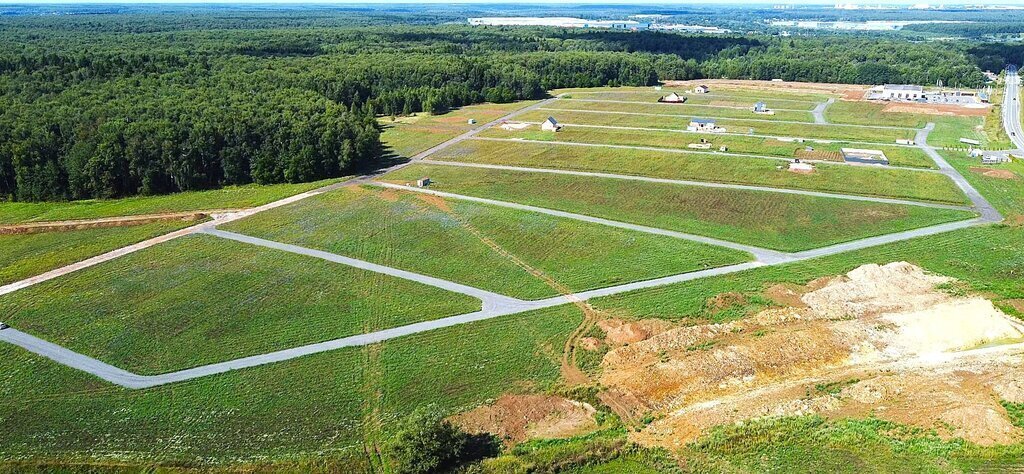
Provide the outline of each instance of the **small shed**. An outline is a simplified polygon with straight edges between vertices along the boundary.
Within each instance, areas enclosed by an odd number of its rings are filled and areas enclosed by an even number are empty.
[[[545,131],[550,131],[555,132],[559,131],[563,126],[557,122],[557,120],[550,116],[541,124],[541,129]]]
[[[467,124],[472,125],[476,124],[477,122],[475,119],[471,118],[470,117],[467,121]]]
[[[422,177],[416,181],[416,186],[419,187],[428,187],[432,182],[430,178],[428,177]]]
[[[677,103],[681,104],[686,102],[687,98],[676,93],[673,92],[669,94],[658,99],[658,102],[667,103]]]
[[[693,90],[693,92],[697,94],[705,94],[710,92],[710,88],[706,85],[697,85]]]

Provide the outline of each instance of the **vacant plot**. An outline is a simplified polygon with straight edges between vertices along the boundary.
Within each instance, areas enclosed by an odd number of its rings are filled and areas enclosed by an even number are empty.
[[[933,146],[944,147],[966,146],[959,142],[959,138],[967,138],[981,141],[984,144],[995,144],[1002,138],[1000,134],[991,135],[985,131],[987,121],[998,121],[1000,117],[991,115],[987,117],[966,115],[962,116],[940,115],[906,112],[894,112],[887,108],[894,104],[877,103],[862,101],[837,101],[826,110],[826,117],[828,121],[838,124],[880,125],[917,128],[922,128],[930,122],[935,124],[935,129],[929,134],[928,143]]]
[[[979,158],[971,158],[963,151],[941,150],[940,154],[955,168],[1001,212],[1011,221],[1024,223],[1024,177],[1024,162],[1017,160],[1011,163],[998,165],[981,165]],[[989,171],[998,171],[998,173],[978,173],[976,169],[983,169]]]
[[[22,330],[131,371],[161,373],[471,311],[480,309],[479,300],[415,283],[308,257],[233,242],[209,236],[198,235],[181,238],[0,297],[0,319]]]
[[[862,126],[781,122],[769,120],[718,119],[716,123],[730,133],[748,134],[844,141],[862,141],[876,143],[892,143],[899,139],[913,139],[917,131],[911,129],[870,127]],[[693,117],[710,118],[718,118],[707,114],[681,117],[671,116],[651,116],[612,112],[580,111],[562,111],[534,110],[516,118],[528,122],[541,122],[549,116],[553,116],[568,128],[574,124],[676,130],[685,130]]]
[[[716,102],[749,106],[758,101],[763,101],[772,107],[794,109],[802,109],[811,110],[819,103],[827,100],[831,95],[821,94],[783,91],[779,90],[755,90],[740,88],[730,88],[712,87],[712,92],[705,94],[685,93],[691,86],[671,86],[659,91],[649,87],[645,88],[627,87],[613,88],[563,89],[552,91],[553,94],[566,94],[573,98],[583,98],[605,100],[630,100],[655,101],[659,98],[673,92],[686,97],[688,103],[712,103]]]
[[[3,250],[0,254],[0,286],[33,276],[113,250],[195,224],[195,222],[172,222],[153,223],[135,226],[79,230],[75,231],[12,235],[0,235],[0,246]]]
[[[716,106],[711,104],[703,105],[692,104],[688,99],[687,104],[669,104],[653,102],[627,101],[613,101],[603,102],[582,98],[580,99],[562,99],[545,106],[543,110],[549,110],[553,113],[564,110],[584,110],[608,112],[641,113],[655,115],[676,116],[683,115],[688,117],[697,116],[706,116],[723,118],[756,119],[810,122],[814,121],[813,115],[807,111],[796,111],[778,108],[773,115],[762,115],[756,114],[751,111],[752,104],[744,106]]]
[[[841,161],[840,149],[846,147],[862,147],[866,145],[840,142],[820,143],[801,143],[770,138],[736,135],[684,133],[667,130],[628,130],[582,127],[567,127],[556,133],[541,131],[536,125],[523,130],[506,130],[496,127],[483,132],[477,136],[497,138],[518,138],[527,140],[653,147],[699,152],[689,147],[690,144],[700,144],[703,140],[712,154],[724,146],[728,153],[753,155],[792,159],[799,158]],[[937,168],[933,160],[917,147],[867,145],[884,152],[893,166]],[[807,152],[809,146],[813,151]]]
[[[964,195],[948,177],[935,173],[871,167],[820,164],[814,173],[798,174],[777,168],[784,163],[767,159],[760,160],[709,154],[674,153],[665,151],[622,149],[536,142],[517,142],[470,140],[451,147],[431,157],[437,160],[585,171],[591,171],[685,180],[758,185],[839,193],[899,198],[963,205],[969,203]]]
[[[386,117],[379,120],[384,129],[381,140],[397,156],[407,158],[479,126],[487,123],[533,103],[532,101],[503,104],[490,103],[468,106],[439,115],[420,113],[402,117]],[[467,123],[471,119],[475,120],[476,124]]]
[[[529,299],[556,296],[567,291],[579,291],[746,261],[751,257],[740,252],[685,241],[522,211],[461,201],[430,198],[420,194],[366,187],[332,192],[227,225],[224,229],[268,239],[313,248],[450,280],[502,294]]]
[[[521,203],[701,235],[786,251],[798,251],[856,239],[972,217],[970,212],[864,202],[743,190],[721,189],[610,179],[431,165],[414,165],[385,175],[384,180],[403,183],[417,176],[430,175],[437,190]]]
[[[89,200],[65,202],[8,202],[0,203],[0,224],[84,219],[194,211],[234,209],[254,207],[317,188],[339,181],[343,178],[306,183],[290,184],[238,186],[206,191],[185,192],[158,196],[145,196],[108,200]]]

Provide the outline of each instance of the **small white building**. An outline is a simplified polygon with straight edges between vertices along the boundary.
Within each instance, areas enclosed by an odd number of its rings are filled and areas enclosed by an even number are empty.
[[[715,133],[724,132],[725,129],[717,127],[715,119],[709,119],[693,118],[686,129],[692,132],[710,132]]]
[[[774,111],[769,108],[765,102],[761,101],[755,103],[752,110],[755,114],[768,115],[774,115]]]
[[[429,177],[422,177],[416,181],[416,186],[419,187],[425,187],[429,186],[432,182]]]
[[[467,124],[471,125],[475,125],[477,122],[475,119],[471,118],[467,120]]]
[[[563,126],[557,122],[554,118],[549,116],[541,125],[541,129],[545,131],[558,132]]]
[[[669,94],[658,99],[658,102],[667,103],[685,103],[687,99],[683,96],[681,96],[674,92]]]
[[[699,85],[695,87],[694,86],[693,93],[698,94],[705,94],[710,92],[710,88],[706,85]]]
[[[915,101],[925,98],[924,88],[922,86],[912,85],[887,84],[882,86],[881,95],[881,100],[898,101]]]

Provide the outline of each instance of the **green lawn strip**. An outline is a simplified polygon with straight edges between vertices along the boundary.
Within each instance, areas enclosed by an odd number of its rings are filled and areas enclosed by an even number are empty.
[[[968,116],[948,116],[899,112],[883,112],[886,104],[861,101],[837,101],[826,109],[826,117],[828,121],[838,124],[883,125],[917,128],[923,128],[928,122],[935,123],[935,129],[929,134],[928,143],[933,146],[942,147],[968,147],[960,141],[960,137],[981,141],[984,147],[995,148],[1006,141],[1005,134],[998,132],[998,125],[993,131],[992,121],[999,122],[999,116],[990,112],[988,117]]]
[[[774,115],[761,115],[751,112],[752,104],[742,108],[735,106],[720,107],[690,104],[689,100],[686,104],[663,104],[655,102],[647,103],[599,102],[574,99],[562,99],[545,106],[544,109],[564,109],[615,112],[642,113],[646,114],[667,115],[710,116],[724,118],[746,118],[808,122],[814,122],[814,116],[808,111],[776,110]],[[553,114],[557,114],[561,111],[544,110]],[[653,121],[658,117],[651,117]]]
[[[665,151],[576,146],[534,142],[503,142],[480,140],[467,140],[431,156],[435,160],[610,173],[672,179],[765,186],[846,194],[894,198],[960,205],[966,205],[970,202],[952,180],[942,174],[876,167],[818,164],[814,173],[796,174],[785,169],[786,163],[768,159],[751,159],[710,154],[684,154]]]
[[[972,290],[989,294],[995,300],[1024,298],[1024,286],[1020,286],[1020,275],[1024,274],[1024,227],[995,225],[978,227],[779,266],[762,268],[713,278],[648,289],[590,300],[596,308],[629,318],[659,318],[672,320],[689,319],[717,321],[722,319],[718,312],[707,306],[708,300],[721,293],[736,292],[748,297],[751,305],[732,317],[742,317],[747,312],[755,312],[769,303],[759,296],[767,286],[776,283],[804,284],[819,277],[843,274],[865,263],[882,264],[899,261],[907,261],[939,274],[955,277],[967,283]]]
[[[534,110],[520,115],[515,119],[527,122],[541,122],[551,115],[568,128],[574,124],[581,125],[613,126],[677,130],[685,130],[692,118],[715,118],[719,127],[723,127],[730,133],[750,134],[811,139],[861,141],[886,144],[893,143],[898,139],[913,139],[917,131],[909,129],[838,125],[827,125],[781,122],[767,120],[761,121],[719,118],[709,114],[703,114],[686,117],[660,116],[658,117],[599,112]]]
[[[573,98],[580,98],[600,100],[624,100],[655,101],[659,98],[674,92],[687,98],[687,103],[739,105],[744,106],[752,106],[755,102],[763,101],[773,108],[813,110],[818,103],[827,101],[831,96],[827,94],[797,93],[782,91],[724,88],[712,86],[712,93],[706,94],[685,93],[688,87],[681,86],[677,87],[664,87],[661,91],[649,87],[645,88],[625,87],[615,88],[559,89],[551,91],[552,95],[566,94]]]
[[[862,101],[837,100],[826,108],[825,115],[827,122],[838,124],[848,124],[871,125],[892,126],[914,128],[922,128],[928,123],[942,116],[899,112],[883,112],[889,103]]]
[[[481,304],[476,299],[408,281],[312,258],[202,235],[187,236],[0,297],[0,319],[24,331],[130,371],[147,374],[161,373],[478,310]]]
[[[799,251],[871,236],[969,218],[975,214],[964,211],[875,203],[798,195],[783,195],[770,192],[709,188],[602,178],[418,164],[384,175],[383,180],[401,183],[426,175],[434,181],[433,189],[473,196],[520,203],[701,235],[785,251]]]
[[[187,192],[156,196],[147,196],[108,200],[94,200],[63,202],[0,202],[0,224],[10,224],[30,222],[104,218],[109,217],[194,211],[245,208],[258,206],[330,184],[342,178],[307,183],[267,185],[251,185],[221,188],[216,190]]]
[[[0,286],[33,276],[113,250],[196,224],[196,222],[164,221],[135,226],[88,229],[81,230],[27,234],[0,235]]]
[[[735,251],[686,241],[523,211],[457,200],[424,200],[421,194],[366,187],[328,193],[226,225],[222,229],[326,251],[449,280],[506,295],[530,299],[557,296],[560,290],[517,264],[515,257],[565,288],[580,291],[747,261],[750,256]],[[480,238],[485,237],[513,256],[502,255]]]
[[[968,157],[966,153],[961,151],[942,150],[938,152],[1002,213],[1007,217],[1018,216],[1024,216],[1024,161],[1016,160],[1010,163],[997,165],[982,165],[979,158]],[[991,176],[985,176],[984,172],[989,170],[1000,170],[1012,172],[1014,177],[1007,178]]]
[[[481,137],[502,138],[515,138],[528,140],[652,147],[683,150],[698,153],[697,149],[689,148],[689,144],[700,144],[702,139],[711,144],[709,156],[725,145],[727,153],[734,153],[793,159],[801,156],[797,154],[810,147],[817,151],[828,151],[838,154],[842,148],[868,148],[883,151],[889,159],[891,165],[937,169],[933,160],[919,148],[842,142],[822,143],[800,143],[769,138],[733,135],[684,133],[669,131],[602,129],[583,127],[567,127],[556,133],[539,130],[539,126],[520,130],[506,130],[494,127],[477,135]]]
[[[428,113],[420,113],[404,117],[383,117],[378,120],[384,128],[381,138],[383,143],[396,155],[407,158],[441,143],[472,129],[532,104],[537,101],[524,101],[515,103],[499,104],[489,103],[467,106],[439,115],[432,115]],[[476,124],[468,123],[469,119],[475,120]]]
[[[340,458],[341,467],[351,467],[363,457],[362,436],[368,392],[380,392],[382,427],[420,406],[433,403],[449,413],[477,405],[508,391],[539,389],[558,378],[559,356],[566,336],[581,320],[578,308],[568,305],[395,339],[370,348],[348,348],[151,389],[135,391],[123,390],[10,345],[0,344],[0,424],[3,428],[0,459],[32,458],[39,462],[160,462],[184,465],[225,465],[229,463],[281,461],[311,459],[316,467]],[[379,357],[368,359],[369,350],[380,351]],[[293,472],[306,470],[292,466]]]

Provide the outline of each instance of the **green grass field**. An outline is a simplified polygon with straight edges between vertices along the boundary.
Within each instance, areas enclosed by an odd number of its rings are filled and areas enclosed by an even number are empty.
[[[767,120],[762,121],[733,119],[717,119],[718,126],[723,127],[730,133],[748,134],[844,141],[860,141],[887,144],[893,143],[898,139],[913,139],[917,131],[911,129],[840,125],[822,125],[807,123],[792,123]],[[553,116],[569,129],[573,124],[645,128],[672,130],[685,130],[693,117],[704,118],[717,118],[707,113],[688,117],[660,116],[656,117],[605,112],[561,111],[535,110],[523,114],[515,119],[527,122],[542,122],[549,116]]]
[[[751,110],[752,104],[744,106],[713,106],[709,104],[692,104],[688,101],[684,104],[666,104],[654,102],[625,101],[617,102],[596,102],[583,97],[577,99],[562,99],[545,106],[544,110],[551,109],[549,113],[556,114],[563,110],[581,110],[611,112],[639,113],[652,115],[651,120],[658,120],[657,115],[676,116],[682,115],[687,117],[702,116],[725,118],[778,120],[808,122],[814,122],[813,115],[807,111],[796,111],[785,109],[776,110],[774,115],[762,115],[754,114]]]
[[[3,250],[0,254],[0,286],[33,276],[113,250],[195,224],[195,222],[170,221],[172,222],[159,222],[136,226],[90,229],[62,232],[51,232],[31,234],[0,235],[0,246]]]
[[[516,210],[455,200],[426,199],[420,194],[365,187],[328,193],[227,225],[224,229],[268,239],[317,249],[445,279],[506,295],[529,299],[556,296],[566,290],[579,291],[747,261],[751,256],[730,250],[686,241]]]
[[[969,212],[794,195],[784,195],[768,192],[709,188],[600,178],[417,164],[385,175],[382,180],[403,183],[421,176],[430,176],[436,190],[532,205],[706,236],[785,251],[796,251],[919,227],[969,218],[975,214]]]
[[[147,374],[167,372],[435,318],[479,310],[481,304],[476,299],[427,286],[308,257],[238,243],[210,236],[197,235],[184,237],[0,297],[0,320],[21,330],[126,369]]]
[[[1007,217],[1018,216],[1024,216],[1024,162],[1017,160],[1011,163],[998,165],[982,165],[979,158],[971,158],[961,151],[944,150],[939,153],[955,168],[1002,213]],[[1001,170],[1013,173],[1005,177],[987,176],[983,173],[990,170]]]
[[[515,103],[501,104],[488,103],[463,107],[440,115],[432,115],[428,113],[421,113],[403,117],[381,117],[378,122],[385,128],[380,139],[395,155],[407,158],[465,132],[499,118],[521,108],[531,105],[534,101],[524,101]],[[477,120],[477,125],[467,124],[469,119]]]
[[[316,182],[292,184],[238,186],[206,191],[187,192],[156,196],[144,196],[110,200],[87,200],[83,201],[26,203],[22,202],[0,202],[0,225],[30,222],[102,218],[107,217],[209,210],[232,209],[254,207],[317,188],[339,181],[341,179],[331,179]]]
[[[601,172],[662,178],[738,184],[745,184],[849,194],[896,198],[962,205],[970,202],[949,178],[941,174],[918,171],[842,165],[819,164],[813,174],[796,174],[777,167],[788,165],[778,160],[720,156],[709,154],[685,154],[660,151],[562,145],[538,142],[503,142],[480,140],[467,140],[431,156],[431,160],[460,161],[475,163]]]
[[[713,85],[711,94],[688,94],[684,92],[690,87],[681,86],[675,87],[665,87],[659,91],[649,87],[627,87],[576,89],[560,89],[552,91],[553,95],[565,93],[574,98],[583,98],[603,100],[630,100],[653,101],[673,92],[688,98],[687,103],[717,103],[731,105],[751,106],[758,101],[764,101],[771,107],[777,108],[813,110],[817,103],[826,101],[831,95],[823,93],[806,93],[778,90],[759,90]]]
[[[998,111],[998,106],[994,106],[987,117],[969,116],[949,116],[899,112],[882,112],[887,104],[859,101],[837,101],[826,110],[826,119],[834,123],[872,125],[880,125],[921,128],[930,122],[935,124],[935,129],[929,134],[928,144],[938,147],[967,147],[959,142],[960,138],[967,138],[981,141],[986,148],[998,148],[1008,144],[1008,139],[1002,131]]]
[[[506,130],[496,127],[480,133],[479,137],[506,138],[516,138],[526,140],[652,147],[683,150],[696,153],[700,151],[687,148],[689,144],[700,143],[701,138],[712,144],[711,151],[716,153],[722,145],[727,147],[727,152],[789,159],[801,157],[797,154],[810,146],[816,151],[839,153],[841,148],[862,148],[866,146],[885,152],[892,166],[928,168],[937,168],[934,162],[923,151],[915,147],[868,145],[841,142],[821,143],[802,143],[782,141],[772,138],[717,134],[680,133],[676,131],[628,130],[575,127],[564,128],[558,133],[541,131],[538,127],[534,126],[524,130]]]

